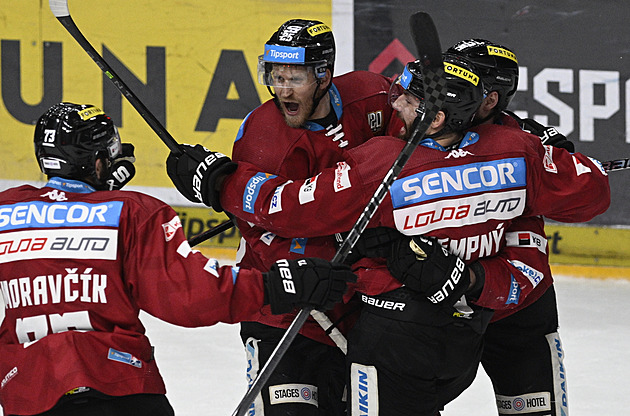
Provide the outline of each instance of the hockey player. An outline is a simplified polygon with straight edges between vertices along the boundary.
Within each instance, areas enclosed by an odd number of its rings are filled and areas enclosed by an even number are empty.
[[[251,112],[244,121],[234,144],[232,157],[235,162],[250,162],[261,172],[298,178],[309,177],[341,160],[342,151],[356,146],[373,136],[389,134],[390,129],[397,130],[402,124],[388,104],[387,95],[391,81],[380,75],[363,71],[356,71],[333,78],[335,55],[334,37],[329,27],[320,21],[296,19],[283,23],[265,45],[264,54],[259,57],[258,80],[267,86],[273,98]],[[344,415],[345,357],[316,321],[309,319],[262,391],[262,400],[254,403],[254,411],[272,415]],[[306,256],[332,258],[337,249],[334,237],[303,238],[300,232],[280,237],[253,222],[241,220],[242,212],[251,211],[256,187],[267,180],[268,176],[252,178],[249,194],[231,212],[244,238],[238,251],[244,255],[238,264],[242,267],[265,270],[278,259]],[[253,379],[275,347],[294,317],[294,313],[283,316],[271,316],[265,306],[255,321],[241,323],[241,333],[250,361],[248,377]],[[184,148],[184,156],[178,159],[171,155],[167,164],[169,175],[179,190],[193,202],[203,202],[221,211],[214,192],[199,189],[201,172],[197,167],[207,154],[201,146]],[[343,330],[349,320],[347,313],[353,306],[338,305],[329,315],[334,322],[343,317],[338,325]],[[287,387],[317,391],[318,402],[286,393]],[[234,169],[226,160],[219,158],[223,173]]]
[[[342,297],[347,282],[356,279],[347,267],[315,258],[277,261],[267,273],[219,265],[216,260],[206,258],[189,246],[176,213],[161,201],[141,193],[109,190],[112,167],[125,166],[130,173],[129,164],[121,164],[121,141],[112,120],[96,106],[61,103],[53,106],[40,118],[35,128],[34,143],[37,162],[49,181],[44,187],[20,186],[0,193],[0,286],[6,313],[0,329],[0,403],[6,415],[59,415],[78,414],[101,415],[173,415],[173,410],[165,396],[165,387],[139,317],[140,309],[172,324],[190,327],[213,325],[218,322],[233,323],[253,318],[264,303],[270,303],[271,313],[285,313],[300,305],[329,308]]]
[[[564,355],[558,331],[558,316],[555,292],[550,267],[535,267],[543,278],[531,291],[525,291],[515,282],[508,285],[514,294],[507,297],[504,308],[496,308],[495,313],[484,337],[484,350],[481,362],[493,385],[499,414],[511,414],[519,401],[524,404],[519,410],[519,414],[538,414],[544,412],[556,416],[568,416],[566,371],[563,360]],[[516,121],[504,112],[516,92],[519,72],[518,62],[513,51],[505,46],[483,39],[470,39],[461,41],[449,48],[448,51],[468,58],[479,68],[486,92],[486,97],[478,112],[478,124],[499,124],[520,128]],[[507,246],[503,252],[508,258],[521,260],[539,252],[549,255],[543,217],[516,218],[506,235]],[[571,152],[575,151],[573,143],[552,128],[545,129],[533,120],[525,120],[524,127],[541,136],[543,144],[566,149]],[[532,268],[522,261],[523,267]],[[477,304],[484,304],[481,298]]]
[[[474,67],[463,58],[447,54],[445,68],[451,65],[448,87],[450,98],[431,126],[428,138],[422,141],[379,209],[370,226],[396,227],[402,233],[413,237],[414,261],[405,263],[409,258],[400,245],[399,258],[388,261],[396,276],[408,287],[402,288],[391,276],[384,262],[377,259],[364,259],[353,265],[360,277],[356,288],[365,306],[348,340],[348,357],[351,363],[351,396],[353,413],[378,408],[380,415],[401,414],[433,415],[472,382],[481,352],[481,337],[487,317],[472,300],[503,309],[508,297],[505,280],[513,275],[522,291],[532,291],[543,277],[542,273],[508,256],[500,262],[482,257],[494,257],[506,246],[506,231],[517,218],[544,215],[559,221],[572,222],[588,221],[606,210],[610,199],[607,177],[598,163],[578,153],[572,155],[564,150],[546,147],[526,133],[510,127],[485,124],[463,134],[482,100],[482,88]],[[271,177],[251,188],[252,178],[262,175],[256,166],[239,161],[237,171],[223,182],[222,205],[228,212],[241,204],[244,196],[253,192],[252,211],[244,218],[279,234],[291,235],[300,232],[307,237],[347,230],[355,221],[405,143],[391,136],[373,139],[347,152],[344,161],[307,180],[293,181],[280,177]],[[411,123],[422,110],[422,77],[415,62],[406,67],[404,93],[393,104],[407,123],[402,134],[409,134]],[[440,246],[446,246],[464,260],[465,265]],[[419,271],[415,255],[427,257]],[[216,184],[203,180],[203,189],[216,189]],[[542,268],[547,264],[545,256],[540,256]],[[235,197],[234,189],[239,190],[241,197]]]

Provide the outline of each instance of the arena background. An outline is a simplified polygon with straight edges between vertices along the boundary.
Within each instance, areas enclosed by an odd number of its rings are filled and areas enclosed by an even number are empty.
[[[296,17],[319,19],[332,25],[338,44],[337,75],[353,69],[370,70],[392,76],[402,71],[404,63],[414,58],[415,48],[409,34],[408,15],[419,10],[430,12],[440,33],[443,49],[465,38],[486,38],[511,47],[517,54],[521,68],[520,88],[510,108],[520,115],[532,117],[544,124],[554,125],[576,143],[577,150],[603,161],[630,156],[630,35],[625,19],[630,13],[630,4],[620,0],[499,1],[429,0],[390,0],[379,2],[363,0],[292,1],[286,0],[234,0],[227,2],[192,0],[80,2],[69,0],[70,13],[80,30],[178,141],[201,144],[228,154],[243,116],[270,97],[265,88],[256,82],[256,62],[265,41],[283,21]],[[39,184],[44,180],[33,157],[32,140],[33,124],[46,108],[59,100],[99,105],[117,121],[123,139],[136,145],[137,174],[130,188],[154,195],[175,207],[189,237],[223,222],[226,216],[186,202],[171,185],[163,167],[168,149],[50,12],[47,1],[4,0],[0,18],[0,143],[3,153],[0,169],[0,189],[27,182]],[[547,225],[552,263],[570,265],[578,274],[602,274],[601,267],[594,273],[587,266],[606,266],[606,276],[628,276],[630,224],[625,203],[626,184],[630,181],[630,170],[611,173],[612,203],[608,211],[585,226]],[[203,244],[215,255],[223,247],[231,258],[240,236],[235,228]]]

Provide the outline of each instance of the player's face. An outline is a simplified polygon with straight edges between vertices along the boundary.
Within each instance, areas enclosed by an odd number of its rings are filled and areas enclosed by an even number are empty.
[[[403,139],[408,139],[411,133],[411,126],[418,115],[417,110],[421,103],[421,100],[406,91],[393,102],[392,106],[397,112],[397,116],[404,122],[404,126],[401,128],[398,136]]]
[[[304,66],[296,66],[284,65],[275,67],[273,72],[274,90],[287,125],[291,127],[298,128],[302,126],[309,118],[313,112],[313,97],[318,86],[315,79],[313,72]]]

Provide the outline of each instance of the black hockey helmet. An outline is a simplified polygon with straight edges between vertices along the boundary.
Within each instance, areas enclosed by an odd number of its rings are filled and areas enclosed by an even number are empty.
[[[519,76],[519,70],[518,61],[514,52],[509,48],[484,39],[471,39],[461,41],[450,47],[447,52],[462,56],[473,62],[478,68],[486,90],[486,94],[495,91],[499,94],[499,102],[495,108],[499,111],[506,109],[513,97],[517,89]]]
[[[328,68],[333,74],[336,51],[334,37],[330,27],[320,21],[314,20],[294,19],[283,23],[265,44],[264,54],[259,56],[258,73],[259,83],[269,86],[273,85],[271,77],[272,64],[303,65],[312,67],[317,80],[323,78]]]
[[[116,158],[121,152],[121,144],[118,132],[112,120],[99,108],[92,105],[76,104],[64,102],[54,105],[40,117],[35,127],[34,138],[35,153],[42,172],[49,176],[56,176],[69,179],[95,178],[95,163],[97,159],[102,158],[109,162]],[[111,163],[106,163],[106,168]]]
[[[484,88],[477,69],[468,59],[445,52],[442,57],[444,65],[447,92],[445,101],[441,109],[446,114],[446,121],[442,130],[430,136],[432,137],[456,131],[463,131],[471,126],[474,115],[484,99]],[[424,113],[424,84],[420,61],[416,60],[408,63],[402,73],[390,89],[390,104],[405,90],[421,100],[417,111],[420,115]]]

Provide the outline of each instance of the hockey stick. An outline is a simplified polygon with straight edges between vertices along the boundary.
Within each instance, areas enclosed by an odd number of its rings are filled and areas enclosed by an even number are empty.
[[[419,12],[412,15],[410,19],[410,25],[412,34],[422,66],[422,71],[424,78],[425,112],[423,116],[415,120],[410,138],[404,147],[345,239],[333,258],[332,262],[343,262],[357,241],[387,193],[390,187],[423,137],[437,113],[441,108],[446,96],[446,82],[444,74],[439,37],[431,17],[427,13]],[[245,415],[251,404],[275,369],[307,319],[312,309],[307,307],[300,310],[241,401],[232,416],[241,416]]]
[[[228,230],[234,226],[234,224],[232,220],[229,219],[224,222],[212,228],[192,237],[188,241],[190,246],[192,247],[197,245],[223,232]]]
[[[612,161],[601,162],[602,164],[603,169],[607,171],[615,171],[627,169],[630,169],[630,158],[622,158],[624,159],[610,160]]]
[[[607,172],[611,171],[615,171],[627,169],[630,169],[630,158],[621,158],[623,159],[609,160],[611,161],[599,162],[602,164],[602,168]],[[521,118],[511,111],[507,110],[502,110],[507,114],[519,123],[522,129],[526,120]],[[546,127],[535,121],[531,119],[527,119],[530,123],[534,123],[538,127],[545,130],[550,129],[556,130],[552,127]],[[533,134],[538,135],[538,134],[532,132]],[[541,136],[541,142],[543,139]]]
[[[159,121],[119,77],[100,54],[96,51],[83,35],[74,22],[70,15],[67,0],[49,0],[49,5],[53,14],[69,33],[87,53],[90,57],[127,99],[148,124],[156,133],[173,154],[178,156],[182,154],[178,144],[175,140]]]

